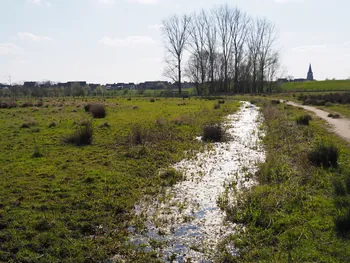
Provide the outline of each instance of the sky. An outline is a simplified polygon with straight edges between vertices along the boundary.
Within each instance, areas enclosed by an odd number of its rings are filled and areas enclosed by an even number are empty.
[[[163,73],[165,53],[164,42],[160,28],[162,20],[174,14],[189,14],[202,8],[209,9],[227,3],[255,17],[265,17],[275,24],[278,38],[275,48],[281,52],[281,76],[289,75],[298,78],[306,78],[309,63],[313,64],[314,78],[320,80],[328,78],[345,79],[350,77],[350,0],[238,0],[232,1],[210,0],[0,0],[0,83],[8,83],[10,75],[12,82],[49,80],[54,81],[63,81],[84,80],[90,83],[141,82],[148,80],[166,80]]]

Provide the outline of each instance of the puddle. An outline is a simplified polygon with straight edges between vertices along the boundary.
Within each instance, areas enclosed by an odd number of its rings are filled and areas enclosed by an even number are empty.
[[[142,202],[135,207],[135,213],[144,220],[145,227],[141,233],[133,227],[128,228],[132,236],[131,240],[134,244],[139,245],[147,251],[156,251],[160,259],[169,262],[173,260],[177,262],[211,262],[215,257],[216,246],[226,235],[234,233],[233,225],[225,220],[225,212],[218,207],[217,200],[225,190],[227,185],[234,182],[235,187],[249,186],[253,183],[245,175],[256,171],[257,163],[265,160],[264,152],[260,144],[259,133],[259,127],[262,122],[262,117],[257,107],[247,102],[243,102],[240,111],[227,117],[225,124],[228,132],[232,137],[228,142],[214,144],[211,150],[199,154],[193,159],[180,161],[174,167],[183,172],[187,179],[168,189],[166,195],[147,202]]]

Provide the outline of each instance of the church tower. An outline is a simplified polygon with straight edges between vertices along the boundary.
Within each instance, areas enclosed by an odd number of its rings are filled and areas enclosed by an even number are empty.
[[[311,68],[311,64],[310,62],[309,69],[307,76],[307,80],[309,81],[313,81],[314,80],[313,75],[312,66]]]

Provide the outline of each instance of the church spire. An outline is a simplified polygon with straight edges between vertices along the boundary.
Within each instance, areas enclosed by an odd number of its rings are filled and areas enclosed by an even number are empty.
[[[309,81],[313,81],[314,80],[313,75],[313,73],[311,63],[309,65],[309,70],[307,76],[307,80]]]

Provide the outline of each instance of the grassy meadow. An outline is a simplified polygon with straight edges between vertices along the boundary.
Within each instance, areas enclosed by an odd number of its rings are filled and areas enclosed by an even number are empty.
[[[35,101],[16,101],[17,107],[0,109],[0,241],[0,262],[103,262],[117,254],[125,255],[131,260],[142,262],[141,258],[146,257],[126,245],[128,233],[126,227],[133,216],[133,207],[144,195],[156,195],[165,187],[173,184],[182,177],[160,176],[157,171],[193,154],[203,148],[203,144],[194,138],[201,135],[203,125],[220,121],[227,115],[236,111],[239,107],[239,102],[226,100],[225,104],[217,105],[217,101],[194,99],[158,99],[116,98],[107,100],[57,99],[45,99],[41,102]],[[93,132],[91,145],[83,145],[65,144],[67,137],[84,128],[86,123],[91,123]],[[92,118],[83,107],[89,103],[99,103],[104,105],[107,113],[105,118]]]
[[[282,104],[274,105],[266,101],[260,101],[265,119],[266,136],[263,141],[267,152],[267,158],[265,163],[261,164],[257,174],[251,175],[259,184],[235,194],[236,201],[233,206],[226,203],[221,204],[222,208],[226,210],[229,220],[238,224],[238,234],[225,240],[221,246],[221,255],[220,262],[350,262],[350,171],[350,145],[328,131],[324,122],[314,116],[307,115],[303,110]],[[232,256],[226,249],[227,242],[238,249],[238,256]],[[246,226],[243,231],[241,225]]]
[[[282,84],[281,88],[283,93],[284,92],[313,92],[334,91],[350,91],[350,80],[327,80],[323,81],[301,82],[291,82]]]

